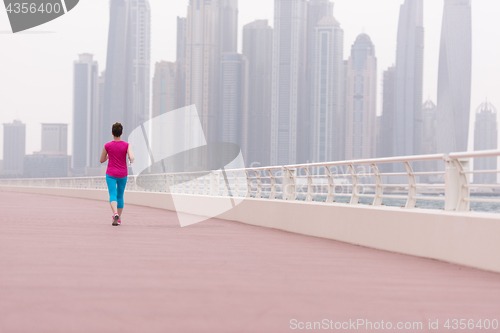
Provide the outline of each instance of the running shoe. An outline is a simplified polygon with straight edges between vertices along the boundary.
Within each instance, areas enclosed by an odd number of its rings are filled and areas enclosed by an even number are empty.
[[[120,215],[116,214],[113,216],[113,220],[112,224],[113,226],[117,226],[119,225],[118,220],[119,222],[119,216]]]
[[[117,222],[119,226],[120,224],[121,226],[121,218],[119,218]]]

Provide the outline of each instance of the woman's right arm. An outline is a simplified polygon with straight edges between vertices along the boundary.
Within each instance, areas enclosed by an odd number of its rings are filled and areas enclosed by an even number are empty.
[[[104,163],[108,160],[108,156],[107,152],[105,148],[104,147],[100,158],[100,163]]]
[[[127,152],[128,154],[129,159],[131,164],[134,163],[135,159],[135,157],[132,150],[131,145],[129,144]]]

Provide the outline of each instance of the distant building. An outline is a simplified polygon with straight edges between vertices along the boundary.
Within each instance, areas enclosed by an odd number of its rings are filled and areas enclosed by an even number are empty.
[[[395,128],[395,99],[396,77],[396,69],[394,66],[388,68],[383,74],[383,99],[382,116],[380,126],[380,136],[378,146],[379,146],[378,153],[378,157],[391,157],[395,156],[394,146]]]
[[[220,130],[220,138],[221,142],[228,142],[236,144],[240,147],[244,155],[246,156],[248,132],[247,134],[248,113],[248,62],[245,56],[235,53],[227,53],[222,56],[221,69],[221,96],[220,103],[221,107],[220,122],[219,126]]]
[[[176,57],[177,71],[177,86],[176,90],[177,98],[177,108],[181,108],[186,106],[186,98],[185,94],[186,84],[186,53],[187,31],[187,19],[185,18],[177,17],[177,53]]]
[[[397,44],[396,69],[394,128],[392,143],[394,146],[393,150],[394,156],[409,156],[421,154],[422,133],[422,116],[421,116],[423,97],[422,98],[423,82],[424,46],[423,7],[423,0],[405,0],[404,4],[401,5],[400,10]]]
[[[311,119],[309,133],[309,143],[310,149],[308,157],[308,160],[312,162],[319,162],[314,158],[315,136],[316,136],[315,131],[316,124],[314,122],[314,89],[317,88],[314,81],[315,67],[318,64],[315,62],[316,56],[316,28],[321,20],[326,17],[332,18],[334,5],[330,0],[311,0],[308,2],[307,15],[307,38],[308,42],[307,53],[307,70],[306,75],[308,88],[309,90],[306,97],[306,104],[310,115],[309,118]]]
[[[45,153],[58,154],[67,155],[68,129],[68,124],[42,124],[42,147],[41,151]]]
[[[311,93],[310,99],[312,110],[311,119],[310,158],[313,162],[337,161],[344,158],[344,128],[345,130],[343,87],[344,78],[343,73],[344,69],[343,54],[343,32],[338,21],[332,16],[325,17],[318,22],[313,35],[314,41],[314,58],[309,60],[314,64],[310,77]]]
[[[177,89],[179,88],[178,81],[178,68],[176,63],[162,61],[156,63],[153,81],[153,119],[166,113],[177,109]],[[155,121],[153,127],[153,137],[150,143],[151,147],[157,156],[168,156],[172,154],[172,144],[181,145],[184,139],[177,127],[184,126],[184,122],[176,123],[173,121],[167,123],[165,117]]]
[[[207,141],[217,142],[219,133],[218,129],[220,74],[221,37],[220,28],[220,10],[219,1],[190,1],[188,6],[186,52],[186,74],[185,105],[196,105],[200,120],[194,119],[186,124],[186,132],[185,145],[190,147],[202,145]],[[190,129],[196,127],[201,122],[205,138],[190,134],[194,132]],[[191,165],[196,166],[198,161],[189,161]]]
[[[177,63],[162,61],[156,63],[153,81],[153,117],[156,117],[167,112],[177,109]]]
[[[442,27],[438,79],[438,98],[437,102],[438,112],[438,152],[443,153],[468,151],[469,129],[469,124],[471,104],[472,47],[471,0],[445,0]]]
[[[422,117],[422,131],[421,154],[428,155],[437,153],[437,133],[438,129],[437,124],[437,108],[436,104],[429,99],[423,104],[421,113]],[[438,171],[438,161],[425,161],[420,163],[421,167],[421,171]],[[421,176],[421,179],[427,182],[433,182],[438,181],[439,178],[432,176]],[[418,164],[416,164],[415,167],[416,169]]]
[[[238,44],[238,0],[220,0],[220,25],[221,53],[236,53]]]
[[[357,38],[351,49],[351,55],[348,61],[346,77],[346,109],[345,160],[358,159],[365,159],[373,157],[376,151],[376,118],[377,84],[377,59],[375,56],[375,49],[370,37],[366,34],[361,34]]]
[[[421,154],[433,154],[437,153],[437,133],[438,129],[437,124],[437,106],[429,99],[423,104],[422,109],[422,117],[423,125],[421,149]]]
[[[378,157],[379,157],[381,148],[380,141],[381,143],[381,131],[382,117],[381,115],[376,117],[376,151],[375,156]]]
[[[487,150],[496,150],[498,147],[498,134],[497,111],[495,107],[490,102],[486,102],[480,105],[476,111],[476,116],[474,136],[474,151]],[[478,158],[474,159],[474,171],[487,170],[497,170],[497,157],[488,157],[484,158]],[[493,184],[497,183],[497,174],[474,174],[474,183],[483,184]]]
[[[245,161],[248,166],[270,166],[270,160],[271,117],[272,85],[272,68],[273,30],[269,25],[267,20],[259,20],[248,24],[243,27],[243,55],[247,58],[249,67],[248,110],[247,131],[248,132]]]
[[[275,0],[273,67],[271,135],[271,165],[283,165],[306,162],[309,155],[309,131],[310,115],[308,111],[307,98],[309,91],[306,83],[307,61],[307,0]]]
[[[71,160],[70,156],[61,154],[46,154],[42,152],[39,152],[32,155],[25,156],[24,161],[24,173],[23,177],[28,178],[59,178],[68,177]]]
[[[74,62],[73,105],[73,150],[72,167],[74,176],[84,176],[86,173],[86,168],[99,167],[99,159],[102,149],[100,142],[102,131],[102,125],[99,107],[99,80],[98,63],[93,60],[93,55],[89,54],[80,54],[78,60]],[[111,127],[109,125],[106,138],[110,138]]]
[[[3,168],[4,174],[13,175],[22,175],[23,171],[23,163],[26,152],[26,125],[18,120],[14,120],[13,123],[9,123],[3,124]]]
[[[24,158],[24,165],[23,176],[26,178],[55,178],[68,177],[71,165],[71,158],[67,153],[67,134],[68,124],[42,124],[42,150],[31,155],[26,155]]]
[[[150,109],[150,87],[151,83],[150,76],[151,30],[151,14],[149,0],[110,0],[110,13],[104,96],[104,107],[103,114],[101,146],[110,140],[110,132],[113,124],[118,121],[124,125],[123,137],[125,141],[133,130],[149,119]]]

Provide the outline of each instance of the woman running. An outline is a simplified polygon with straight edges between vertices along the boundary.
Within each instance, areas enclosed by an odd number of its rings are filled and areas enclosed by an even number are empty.
[[[134,162],[135,158],[131,147],[128,143],[121,140],[121,136],[123,131],[123,126],[119,123],[115,123],[112,127],[112,133],[114,140],[106,144],[103,149],[100,160],[101,164],[109,160],[106,173],[106,180],[108,188],[111,208],[113,213],[112,222],[113,227],[121,224],[121,218],[124,206],[124,191],[126,186],[128,173],[127,160],[127,155],[128,155],[130,163]]]

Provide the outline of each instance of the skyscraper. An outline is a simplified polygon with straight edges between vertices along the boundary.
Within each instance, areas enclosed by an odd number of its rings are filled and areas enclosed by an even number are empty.
[[[102,133],[102,145],[110,136],[110,130],[113,123],[120,122],[125,126],[123,135],[126,140],[130,132],[149,118],[150,86],[150,8],[148,0],[110,0],[110,19],[107,56]]]
[[[315,162],[321,162],[341,160],[344,156],[344,110],[343,85],[344,79],[343,72],[344,68],[343,55],[343,32],[338,21],[332,16],[328,16],[321,19],[315,28],[313,38],[314,58],[310,59],[313,65],[313,70],[310,76],[311,93],[310,100],[312,109],[311,134],[311,159]]]
[[[422,136],[421,151],[420,153],[425,155],[437,153],[437,133],[438,131],[436,115],[437,117],[437,106],[429,99],[422,105]],[[429,161],[419,162],[422,167],[422,171],[438,171],[438,161]],[[424,176],[420,179],[426,179],[429,183],[434,177],[428,177]]]
[[[26,125],[18,120],[14,120],[13,123],[7,123],[3,124],[3,172],[13,175],[21,175],[23,172],[23,162],[26,151]]]
[[[221,113],[219,119],[220,136],[221,142],[228,142],[236,144],[240,147],[244,155],[247,156],[247,141],[248,135],[247,131],[248,115],[248,62],[245,56],[235,53],[226,53],[222,56],[221,69]],[[229,155],[227,158],[223,157],[223,160],[231,160]]]
[[[378,157],[391,157],[395,156],[393,139],[394,141],[395,134],[395,114],[396,110],[395,108],[396,72],[396,68],[393,66],[387,69],[383,74],[383,99],[382,116],[380,126],[380,139],[378,153]]]
[[[177,63],[162,61],[155,64],[155,72],[153,80],[153,112],[152,117],[155,118],[166,113],[177,109],[178,98],[177,89],[179,88],[178,81],[178,68]],[[150,145],[154,152],[160,156],[167,156],[171,155],[174,148],[173,145],[180,145],[183,141],[179,131],[178,126],[183,126],[183,122],[179,123],[175,121],[166,122],[165,118],[161,118],[153,124],[153,131]]]
[[[45,153],[58,154],[67,155],[68,128],[68,124],[42,124],[42,147],[41,151]],[[93,157],[97,160],[97,157]]]
[[[187,19],[179,17],[177,19],[177,53],[176,57],[177,69],[177,109],[185,106],[186,98],[185,94],[186,84],[186,59],[187,23]]]
[[[248,119],[246,124],[248,136],[246,151],[245,162],[250,166],[270,166],[271,113],[272,66],[273,34],[273,30],[269,25],[267,20],[258,20],[244,26],[243,31],[243,55],[247,58],[249,66],[249,78]]]
[[[220,23],[221,53],[236,53],[238,44],[238,0],[220,0]]]
[[[309,154],[309,118],[307,100],[308,90],[306,82],[307,34],[307,0],[275,0],[275,20],[273,56],[273,66],[271,140],[271,165],[282,165],[306,162]]]
[[[395,130],[393,139],[394,151],[395,156],[407,156],[416,155],[421,153],[422,132],[422,120],[421,116],[422,102],[423,76],[424,46],[423,9],[423,0],[405,0],[404,4],[400,6],[400,12],[397,43],[395,101]]]
[[[472,30],[471,15],[471,0],[445,0],[442,28],[439,63],[438,84],[438,144],[438,152],[445,153],[468,150],[471,89]]]
[[[156,63],[153,81],[153,118],[170,111],[177,109],[177,75],[178,71],[176,63],[162,61]]]
[[[307,21],[307,41],[308,45],[307,50],[307,70],[306,74],[307,84],[309,91],[306,97],[307,109],[309,114],[310,124],[309,122],[310,132],[307,144],[312,148],[314,144],[314,124],[313,120],[314,116],[314,102],[313,98],[315,85],[314,87],[314,81],[315,63],[315,55],[316,47],[315,30],[319,22],[325,17],[333,17],[333,10],[334,4],[328,0],[311,0],[308,2]],[[310,150],[308,159],[312,161],[317,161],[314,157],[314,151]]]
[[[98,63],[93,60],[93,55],[89,54],[80,54],[78,59],[74,63],[73,99],[73,149],[72,162],[73,174],[79,176],[84,176],[86,167],[97,167],[98,159],[101,153],[102,148],[97,144],[102,132],[99,110],[99,80]],[[110,136],[110,128],[109,126],[106,138]]]
[[[357,38],[351,49],[351,55],[348,61],[346,79],[346,108],[345,159],[365,159],[373,157],[376,150],[376,118],[377,84],[377,59],[375,56],[375,49],[370,37],[366,34],[361,34]]]
[[[190,0],[188,8],[187,25],[186,58],[186,72],[185,105],[195,105],[199,115],[199,119],[192,119],[187,122],[185,145],[192,147],[203,144],[205,138],[209,142],[217,142],[218,138],[217,120],[219,112],[220,40],[220,24],[219,20],[220,12],[220,0]],[[206,138],[195,136],[196,131],[191,131],[190,128],[194,128],[200,120]]]
[[[423,154],[433,154],[437,153],[437,133],[438,129],[437,125],[436,116],[437,106],[429,99],[423,104],[422,109],[422,118],[423,124],[421,152]]]
[[[486,101],[477,108],[476,112],[476,116],[474,136],[474,151],[483,150],[496,150],[498,147],[498,136],[497,113],[496,108],[490,103]],[[474,159],[474,171],[487,170],[497,170],[497,156],[493,157],[479,158]],[[497,183],[497,174],[491,174],[474,174],[474,183],[485,184],[492,184]]]

